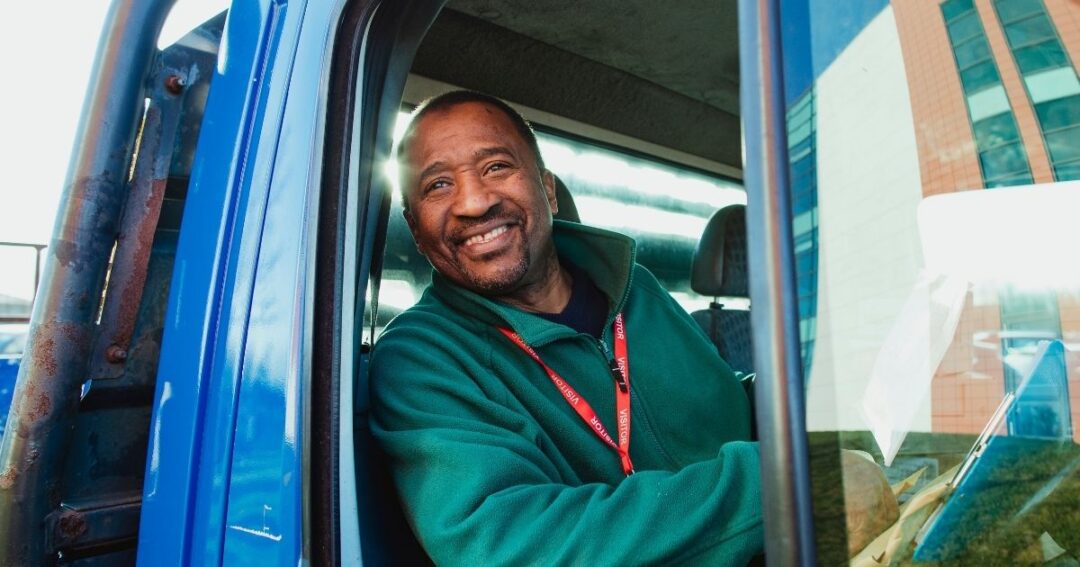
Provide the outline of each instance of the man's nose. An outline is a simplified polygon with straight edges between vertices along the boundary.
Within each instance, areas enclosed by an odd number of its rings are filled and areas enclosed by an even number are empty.
[[[468,173],[458,177],[457,184],[458,189],[452,211],[456,216],[471,217],[481,217],[501,201],[498,194],[485,184],[479,175]]]

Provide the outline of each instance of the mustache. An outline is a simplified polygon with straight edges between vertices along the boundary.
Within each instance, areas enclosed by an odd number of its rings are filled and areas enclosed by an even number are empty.
[[[524,220],[520,214],[514,211],[508,211],[502,202],[487,210],[482,216],[465,219],[460,219],[458,225],[449,235],[451,240],[457,244],[465,240],[464,234],[478,227],[491,223],[496,223],[499,221],[507,221],[522,224]]]

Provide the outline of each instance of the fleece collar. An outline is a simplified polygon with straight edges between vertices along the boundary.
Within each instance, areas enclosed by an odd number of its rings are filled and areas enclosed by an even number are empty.
[[[574,264],[586,272],[596,285],[609,299],[609,312],[605,335],[616,314],[623,308],[629,292],[636,255],[636,246],[634,240],[621,234],[576,223],[554,220],[553,235],[556,251],[560,259]],[[576,331],[533,314],[492,300],[453,284],[436,272],[433,276],[432,288],[441,299],[454,308],[491,325],[508,327],[516,332],[530,345],[539,346],[562,337],[574,335]]]

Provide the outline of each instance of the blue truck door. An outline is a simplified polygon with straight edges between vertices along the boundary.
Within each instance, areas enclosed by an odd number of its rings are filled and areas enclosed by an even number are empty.
[[[359,527],[352,443],[353,415],[339,413],[339,400],[353,397],[351,361],[360,348],[347,327],[364,308],[364,291],[387,197],[377,167],[389,155],[392,125],[415,44],[439,6],[434,2],[387,3],[326,1],[235,3],[227,19],[192,175],[178,250],[154,403],[139,540],[139,561],[148,564],[232,564],[252,560],[289,566],[308,559],[321,563],[354,562],[378,552],[385,542],[362,539],[375,526]]]

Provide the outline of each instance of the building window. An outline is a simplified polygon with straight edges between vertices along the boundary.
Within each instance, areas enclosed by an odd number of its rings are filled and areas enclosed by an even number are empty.
[[[1001,83],[1000,76],[987,41],[982,22],[972,0],[949,0],[940,4],[964,93],[977,150],[984,183],[988,188],[1032,183],[1030,168],[1015,119]]]
[[[1064,49],[1053,24],[1041,0],[994,0],[994,6],[1004,30],[1006,38],[1034,109],[1043,135],[1055,179],[1059,181],[1080,179],[1080,80]]]
[[[792,200],[793,234],[795,250],[800,328],[800,346],[804,378],[810,375],[816,326],[818,249],[816,145],[816,107],[814,89],[811,88],[791,105],[786,114],[789,162],[789,180]]]

